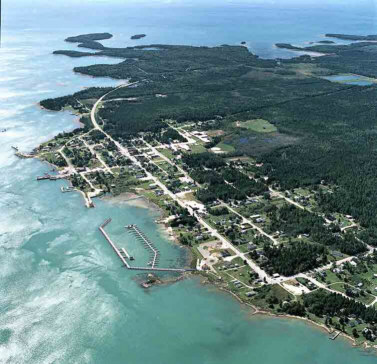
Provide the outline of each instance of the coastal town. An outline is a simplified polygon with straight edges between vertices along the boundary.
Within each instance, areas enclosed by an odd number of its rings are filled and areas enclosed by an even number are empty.
[[[62,192],[80,191],[88,208],[96,206],[94,198],[108,193],[117,194],[132,192],[144,197],[158,206],[162,212],[161,221],[166,227],[172,238],[189,248],[193,256],[191,267],[219,287],[232,293],[240,300],[260,310],[278,314],[302,316],[306,298],[320,291],[337,294],[363,304],[365,308],[374,307],[377,302],[377,255],[373,247],[361,241],[363,227],[351,216],[339,213],[326,215],[317,207],[319,195],[331,193],[333,187],[322,182],[315,188],[283,190],[276,184],[271,184],[263,173],[263,165],[249,157],[227,157],[230,145],[214,142],[221,131],[216,129],[216,119],[197,123],[178,123],[173,120],[166,120],[166,127],[162,134],[169,132],[174,137],[161,142],[161,135],[145,132],[127,140],[115,139],[103,129],[105,121],[99,118],[98,113],[110,99],[111,93],[119,89],[136,85],[128,82],[106,93],[97,100],[80,101],[80,116],[87,122],[83,128],[57,135],[53,140],[44,143],[29,154],[17,152],[20,157],[36,157],[51,163],[57,172],[36,178],[54,180],[62,178],[69,180],[70,187],[62,187]],[[333,339],[341,332],[359,343],[377,338],[375,328],[359,316],[340,317],[306,312],[306,318],[329,329]],[[326,247],[318,241],[318,231],[331,242]],[[341,242],[357,242],[349,249],[343,249]],[[268,128],[268,122],[264,121],[261,128]]]

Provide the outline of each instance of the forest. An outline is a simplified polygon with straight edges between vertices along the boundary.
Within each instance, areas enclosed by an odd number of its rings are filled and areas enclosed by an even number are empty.
[[[377,311],[373,306],[367,307],[361,303],[354,301],[336,293],[330,293],[324,290],[320,289],[303,296],[304,304],[308,311],[320,317],[326,316],[333,317],[335,316],[340,317],[349,317],[353,315],[363,320],[367,323],[374,324],[377,319]]]
[[[282,207],[273,209],[268,213],[271,220],[271,230],[276,231],[283,231],[288,237],[296,237],[300,234],[308,234],[313,241],[326,246],[332,249],[338,250],[345,254],[354,255],[367,251],[366,245],[351,234],[343,234],[341,237],[340,230],[337,226],[325,226],[325,222],[323,218],[317,215],[304,210],[299,209],[292,205],[287,205],[287,204]]]
[[[323,246],[315,244],[302,243],[298,244],[292,244],[288,246],[280,246],[276,247],[269,244],[264,245],[264,255],[269,259],[261,265],[269,274],[278,273],[285,276],[289,276],[315,268],[327,264],[327,256],[326,258],[327,249]]]
[[[105,121],[105,129],[115,138],[126,137],[129,133],[148,132],[160,134],[164,127],[163,120],[167,118],[184,121],[218,120],[220,128],[229,133],[227,141],[237,149],[235,153],[256,156],[263,165],[261,172],[269,177],[269,183],[280,185],[282,189],[291,189],[296,187],[317,185],[321,182],[337,186],[331,194],[320,194],[318,198],[319,207],[325,212],[340,212],[351,215],[367,228],[363,236],[370,243],[375,242],[377,224],[377,136],[375,123],[376,117],[377,90],[375,85],[369,86],[346,85],[321,79],[321,75],[341,73],[353,73],[368,76],[377,76],[377,45],[373,41],[375,36],[365,36],[361,42],[345,45],[321,43],[307,47],[303,50],[327,53],[321,57],[303,56],[285,60],[263,60],[249,52],[244,46],[197,47],[156,44],[123,48],[106,48],[90,54],[119,57],[125,60],[117,64],[79,67],[74,71],[94,76],[108,76],[120,79],[131,79],[139,82],[137,87],[121,88],[112,93],[109,99],[134,98],[133,102],[108,102],[99,114]],[[212,200],[218,195],[227,198],[244,198],[248,188],[262,191],[264,186],[247,186],[246,191],[241,187],[242,180],[235,182],[238,186],[232,190],[230,186],[220,188],[220,180],[227,180],[219,173],[213,177],[199,176],[199,171],[192,169],[191,174],[201,180],[210,178],[207,188],[197,192],[204,202]],[[101,97],[106,89],[88,89],[70,96],[42,101],[41,106],[54,110],[59,110],[68,105],[78,109],[82,106],[76,101]],[[265,119],[278,128],[278,132],[263,135],[244,129],[231,127],[235,121],[255,119]],[[360,251],[362,247],[351,241],[343,252]],[[96,42],[96,39],[75,39],[80,42]],[[344,35],[328,35],[344,39]]]
[[[191,177],[197,182],[203,186],[196,192],[196,196],[202,203],[210,203],[219,199],[224,201],[235,200],[244,200],[249,196],[259,195],[269,190],[267,185],[262,182],[251,179],[233,167],[227,167],[224,159],[218,155],[208,152],[193,154],[185,154],[182,159],[184,168],[188,170]]]

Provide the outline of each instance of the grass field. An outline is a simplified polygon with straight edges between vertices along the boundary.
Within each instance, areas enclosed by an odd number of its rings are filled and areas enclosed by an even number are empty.
[[[262,133],[267,133],[276,132],[277,128],[272,124],[266,120],[262,119],[254,119],[252,120],[248,120],[244,122],[238,122],[237,121],[236,126],[257,132]]]
[[[207,151],[207,149],[202,145],[198,143],[197,144],[191,145],[191,153],[203,153]]]
[[[174,156],[171,150],[163,148],[161,148],[157,150],[166,157],[173,160]]]
[[[221,149],[221,151],[226,152],[228,153],[236,151],[235,150],[235,149],[232,145],[223,143],[222,142],[218,144],[217,143],[216,147]]]

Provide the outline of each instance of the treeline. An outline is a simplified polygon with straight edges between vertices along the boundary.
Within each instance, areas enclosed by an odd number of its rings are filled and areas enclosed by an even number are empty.
[[[182,158],[182,162],[186,164],[189,168],[205,168],[214,169],[222,167],[224,167],[226,164],[223,158],[213,153],[207,152],[203,152],[205,153],[185,154]]]

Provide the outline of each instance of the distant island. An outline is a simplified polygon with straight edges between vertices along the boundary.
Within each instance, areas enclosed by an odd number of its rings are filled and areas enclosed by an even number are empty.
[[[65,40],[66,42],[83,43],[88,41],[92,41],[105,40],[109,39],[113,37],[113,35],[109,33],[89,33],[91,34],[86,34],[70,37],[66,38]]]
[[[303,50],[303,48],[301,47],[294,46],[290,44],[286,43],[277,43],[274,45],[278,48],[293,50]]]
[[[324,36],[329,37],[345,40],[364,41],[376,41],[377,39],[377,35],[368,35],[364,36],[360,35],[355,35],[339,34],[329,33]]]
[[[133,40],[137,39],[140,39],[147,36],[145,35],[147,34],[137,34],[132,36],[129,38]]]
[[[320,40],[322,41],[318,41],[317,43],[326,44],[335,44],[335,42],[334,41],[326,40]]]
[[[91,49],[98,50],[103,50],[107,48],[97,41],[101,40],[105,40],[109,39],[113,37],[113,35],[109,33],[92,33],[90,34],[84,34],[76,36],[66,38],[65,41],[72,43],[79,43],[78,47]],[[68,55],[72,57],[80,57],[79,52],[75,51],[60,53],[58,52],[53,54],[64,54]],[[85,53],[83,55],[87,56],[91,53]]]
[[[350,44],[334,45],[328,42],[300,48],[287,43],[278,43],[276,47],[307,52],[320,52],[320,57],[304,55],[290,59],[261,59],[240,45],[196,46],[154,44],[122,48],[105,47],[95,52],[55,51],[72,57],[103,56],[121,58],[122,62],[75,67],[74,71],[86,75],[124,80],[119,87],[91,87],[70,95],[41,101],[40,105],[49,110],[74,110],[83,126],[69,133],[62,133],[37,148],[32,155],[47,161],[58,168],[60,178],[67,178],[71,184],[68,192],[74,189],[82,193],[89,208],[94,206],[93,198],[105,194],[131,193],[143,196],[161,208],[162,220],[172,236],[193,253],[191,267],[219,288],[232,292],[241,301],[253,306],[256,311],[305,318],[332,332],[334,340],[340,332],[357,344],[372,345],[377,339],[377,201],[376,197],[377,174],[376,102],[377,88],[373,82],[365,86],[338,81],[345,75],[377,79],[377,43],[364,40]],[[81,45],[99,47],[99,34],[69,37]],[[39,178],[53,180],[58,177],[47,175]]]

